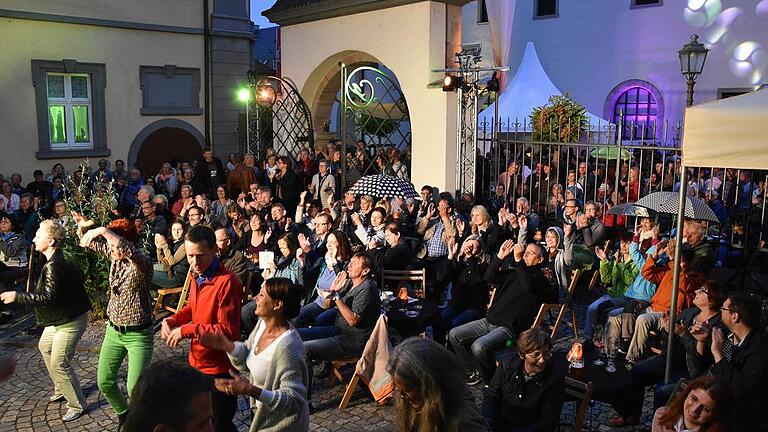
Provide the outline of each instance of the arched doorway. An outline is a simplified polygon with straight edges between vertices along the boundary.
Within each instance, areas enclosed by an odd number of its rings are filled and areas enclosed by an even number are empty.
[[[152,123],[144,128],[134,139],[129,152],[128,159],[129,166],[136,166],[146,175],[153,175],[157,173],[164,162],[175,160],[192,160],[200,158],[204,140],[203,136],[192,124],[176,119],[164,119]]]

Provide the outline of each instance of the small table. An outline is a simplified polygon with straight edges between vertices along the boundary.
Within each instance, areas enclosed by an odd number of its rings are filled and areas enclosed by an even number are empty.
[[[616,372],[610,373],[605,370],[605,366],[597,366],[592,363],[600,354],[598,350],[584,350],[584,365],[583,376],[578,381],[587,382],[591,381],[594,385],[592,399],[608,403],[614,402],[618,401],[629,386],[631,377],[631,372],[624,367],[625,362],[619,361],[616,362]],[[553,353],[552,361],[558,361],[568,363],[566,359],[567,351],[560,351]]]
[[[398,331],[403,339],[412,336],[420,335],[431,322],[437,313],[438,309],[434,302],[423,299],[416,299],[415,301],[405,302],[396,299],[388,303],[389,310],[386,313],[390,326]]]

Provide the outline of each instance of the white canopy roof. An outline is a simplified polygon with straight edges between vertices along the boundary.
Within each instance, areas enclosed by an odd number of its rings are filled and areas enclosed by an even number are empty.
[[[562,95],[561,91],[555,86],[545,71],[539,59],[533,43],[528,42],[523,56],[515,74],[499,97],[499,117],[505,121],[509,118],[512,122],[516,119],[522,126],[524,122],[530,124],[529,117],[533,108],[547,104],[550,96],[555,95]],[[494,115],[495,102],[479,114],[479,121],[482,122],[484,118],[491,119]],[[591,125],[608,124],[609,122],[592,113],[586,112]]]
[[[768,90],[764,89],[738,96],[697,105],[686,110],[683,138],[683,164],[687,166],[718,167],[727,167],[747,169],[768,169]]]

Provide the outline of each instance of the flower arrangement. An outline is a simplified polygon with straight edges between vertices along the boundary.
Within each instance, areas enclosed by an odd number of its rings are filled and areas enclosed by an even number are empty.
[[[535,141],[572,143],[578,142],[581,135],[587,131],[588,123],[585,107],[574,100],[566,93],[565,95],[554,95],[549,97],[548,104],[534,108],[530,116],[531,123],[533,128],[533,137]]]

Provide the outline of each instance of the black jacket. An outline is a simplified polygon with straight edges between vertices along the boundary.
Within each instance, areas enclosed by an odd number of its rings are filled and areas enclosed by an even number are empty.
[[[213,157],[212,163],[215,167],[215,172],[209,171],[208,162],[206,162],[204,158],[199,159],[195,171],[194,179],[198,182],[199,189],[193,186],[194,192],[196,194],[211,194],[214,198],[216,194],[215,188],[222,184],[226,189],[226,178],[223,165],[221,161],[218,157]]]
[[[484,314],[488,298],[488,286],[483,279],[487,266],[487,262],[481,263],[479,257],[471,257],[468,259],[451,260],[449,265],[452,283],[452,297],[450,303],[452,307],[460,311],[470,309],[477,310]]]
[[[734,347],[730,362],[724,358],[712,366],[710,373],[715,376],[730,384],[734,397],[734,410],[731,416],[731,431],[768,431],[768,393],[766,389],[768,385],[768,340],[764,334],[755,328],[748,334],[739,347]]]
[[[41,273],[33,290],[29,293],[23,292],[17,294],[17,302],[24,304],[29,304],[34,307],[38,323],[40,326],[60,325],[71,321],[89,310],[91,305],[84,287],[84,277],[77,266],[65,260],[63,253],[59,248],[42,267]]]
[[[299,178],[290,168],[278,178],[277,176],[273,179],[272,188],[275,197],[285,206],[288,217],[293,218],[296,212],[296,208],[300,200],[300,194],[303,189]]]
[[[565,369],[556,367],[551,361],[543,372],[526,381],[521,359],[517,355],[514,359],[504,360],[496,371],[489,386],[484,390],[482,408],[482,412],[492,432],[518,431],[543,432],[554,431],[559,421],[564,398],[565,384]]]
[[[487,314],[487,319],[491,324],[505,327],[516,333],[522,332],[530,327],[542,303],[558,303],[558,292],[556,288],[544,274],[542,265],[528,267],[522,262],[518,263],[516,268],[500,274],[499,269],[502,263],[496,255],[490,262],[486,271],[484,280],[488,283],[498,283],[493,302]],[[499,280],[500,275],[503,279]]]

